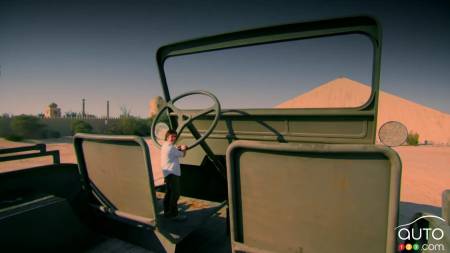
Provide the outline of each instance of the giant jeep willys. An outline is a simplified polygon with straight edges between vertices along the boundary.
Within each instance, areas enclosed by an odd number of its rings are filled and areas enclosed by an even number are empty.
[[[397,234],[401,173],[401,162],[396,152],[388,147],[375,144],[381,57],[381,32],[378,23],[370,17],[352,17],[275,26],[223,34],[166,45],[157,50],[156,57],[164,97],[153,120],[151,137],[76,134],[73,141],[78,164],[61,164],[56,158],[54,164],[0,174],[0,248],[6,252],[37,250],[57,251],[120,252],[328,252],[344,253],[359,252],[395,252],[397,247]],[[346,35],[361,34],[369,38],[373,51],[371,91],[368,101],[359,107],[339,108],[303,109],[299,108],[231,109],[221,108],[221,95],[202,90],[194,90],[181,94],[171,94],[164,64],[170,58],[228,49],[299,40]],[[162,214],[161,202],[164,195],[164,184],[156,179],[155,173],[161,169],[153,161],[167,129],[176,130],[179,135],[177,142],[188,144],[189,150],[181,165],[181,198],[178,206],[189,217],[183,223],[167,219]],[[178,101],[189,101],[194,96],[204,96],[212,101],[212,105],[202,109],[187,109],[177,106]],[[22,152],[27,148],[1,149],[0,161],[28,158]],[[33,156],[56,155],[41,148]]]

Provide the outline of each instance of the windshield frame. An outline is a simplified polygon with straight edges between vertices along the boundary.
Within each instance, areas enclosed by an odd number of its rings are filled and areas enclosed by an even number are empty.
[[[371,93],[369,98],[363,105],[352,108],[301,108],[271,109],[267,108],[255,109],[242,109],[245,110],[250,110],[254,113],[258,114],[262,112],[272,114],[268,111],[276,110],[278,115],[280,111],[290,111],[289,115],[299,110],[321,110],[319,111],[328,110],[331,114],[333,110],[350,109],[356,111],[367,110],[375,112],[378,105],[378,96],[380,75],[381,55],[381,30],[378,22],[373,17],[359,16],[301,23],[288,24],[254,29],[239,31],[184,41],[163,46],[158,49],[156,56],[157,64],[160,76],[164,99],[169,102],[172,97],[170,93],[166,77],[165,68],[165,62],[168,58],[180,56],[243,47],[282,42],[350,34],[361,34],[369,37],[373,47],[373,55]]]

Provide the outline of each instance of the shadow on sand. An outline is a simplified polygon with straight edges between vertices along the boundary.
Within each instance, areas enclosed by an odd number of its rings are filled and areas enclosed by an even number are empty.
[[[71,144],[73,143],[73,137],[71,136],[62,136],[64,137],[57,138],[39,139],[27,139],[20,142],[22,142],[31,144],[31,145],[39,143],[48,144],[60,144],[64,143]]]
[[[420,204],[409,202],[400,202],[399,211],[399,224],[405,224],[409,222],[411,222],[411,220],[415,214],[419,212],[423,212],[433,214],[438,216],[442,215],[441,211],[441,207],[439,207],[428,205]]]

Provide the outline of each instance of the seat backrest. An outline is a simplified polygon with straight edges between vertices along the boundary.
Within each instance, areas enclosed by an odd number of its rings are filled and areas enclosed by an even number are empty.
[[[101,203],[100,208],[123,218],[154,226],[157,218],[157,209],[155,191],[151,164],[148,147],[143,139],[137,136],[114,136],[87,134],[77,134],[74,138],[74,143],[80,171],[87,188]]]
[[[397,224],[397,219],[401,172],[401,163],[397,154],[390,148],[372,145],[328,144],[287,144],[247,141],[237,141],[230,145],[227,151],[228,186],[230,207],[231,237],[233,252],[332,252],[336,253],[369,252],[395,252],[395,234],[394,229]]]

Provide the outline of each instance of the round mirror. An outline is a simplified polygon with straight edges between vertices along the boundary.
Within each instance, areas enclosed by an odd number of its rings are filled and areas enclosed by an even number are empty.
[[[390,121],[385,123],[384,123],[380,128],[378,133],[380,141],[385,145],[390,147],[397,146],[401,145],[402,144],[406,141],[408,132],[406,127],[402,123],[395,121]]]

